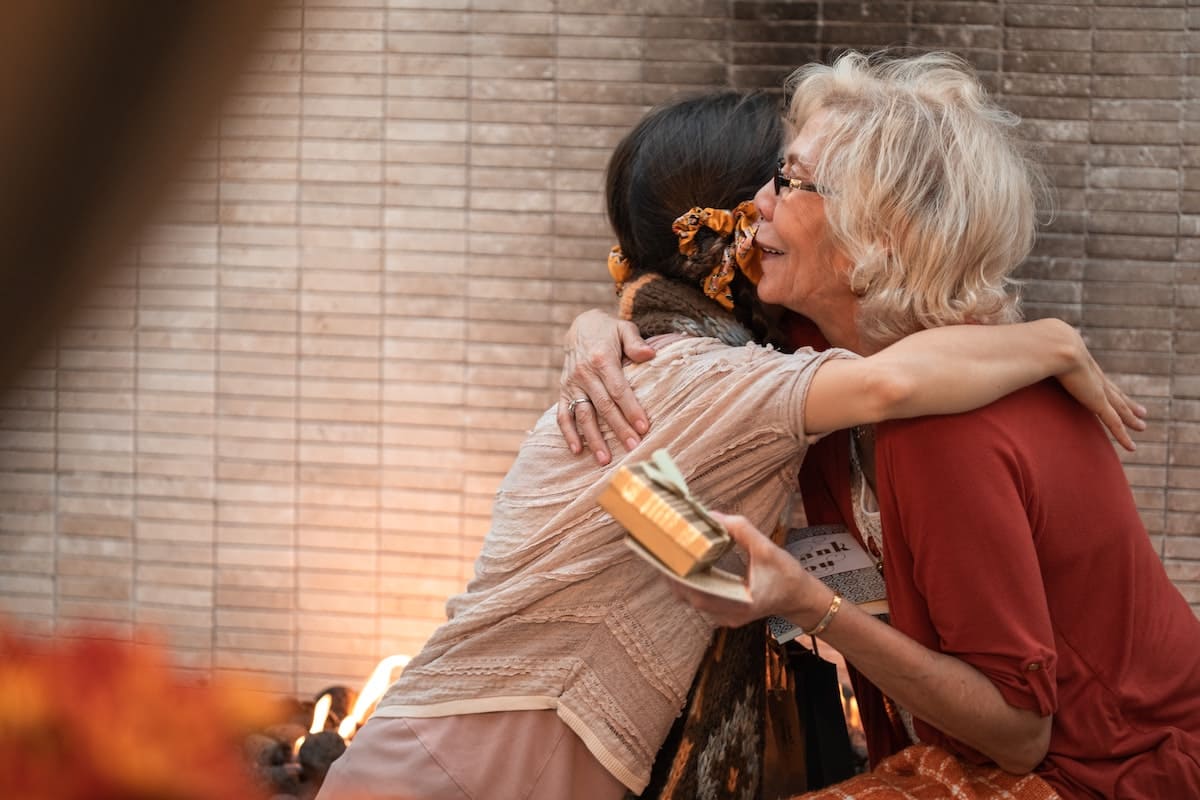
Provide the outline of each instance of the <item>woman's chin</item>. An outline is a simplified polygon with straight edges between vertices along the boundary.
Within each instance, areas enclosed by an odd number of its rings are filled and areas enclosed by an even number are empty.
[[[775,288],[765,275],[756,288],[756,293],[758,298],[762,303],[779,306],[787,306]]]

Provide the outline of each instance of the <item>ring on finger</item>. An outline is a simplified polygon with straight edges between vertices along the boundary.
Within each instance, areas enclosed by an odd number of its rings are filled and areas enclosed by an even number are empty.
[[[591,400],[586,397],[582,397],[571,400],[568,404],[568,412],[573,414],[575,407],[579,404],[586,403],[590,404]]]

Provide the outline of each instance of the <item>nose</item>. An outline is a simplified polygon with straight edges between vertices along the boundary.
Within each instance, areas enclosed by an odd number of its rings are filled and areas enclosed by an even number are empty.
[[[774,179],[770,180],[759,189],[754,198],[754,203],[759,212],[761,218],[769,222],[773,220],[773,216],[778,198],[774,190]]]

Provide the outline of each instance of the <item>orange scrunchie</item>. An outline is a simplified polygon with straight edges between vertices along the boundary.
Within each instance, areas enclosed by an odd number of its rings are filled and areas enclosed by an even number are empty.
[[[611,248],[607,263],[609,272],[616,286],[616,293],[620,296],[624,283],[629,280],[632,270],[629,260],[624,254],[619,244]]]
[[[761,277],[761,251],[756,247],[754,239],[757,229],[759,215],[752,201],[744,201],[732,210],[694,207],[674,221],[672,228],[679,240],[679,252],[686,256],[694,255],[696,250],[695,237],[703,226],[726,238],[732,236],[732,240],[724,250],[721,261],[702,282],[702,289],[706,295],[727,309],[733,309],[733,298],[728,288],[738,268],[756,286]],[[608,257],[608,269],[619,294],[633,272],[630,263],[618,244],[612,248]]]
[[[733,298],[728,288],[739,268],[755,286],[761,277],[761,254],[754,241],[758,220],[758,213],[752,201],[744,201],[731,210],[695,207],[675,220],[672,227],[679,240],[679,250],[683,255],[692,256],[696,250],[695,237],[701,228],[705,227],[724,237],[732,237],[732,242],[726,246],[721,261],[701,283],[705,294],[727,309],[733,309]]]

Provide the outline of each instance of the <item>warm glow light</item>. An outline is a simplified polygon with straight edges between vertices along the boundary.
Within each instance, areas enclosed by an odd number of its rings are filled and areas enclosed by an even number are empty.
[[[314,707],[313,718],[312,723],[309,729],[309,734],[314,734],[319,733],[324,730],[329,711],[332,704],[332,695],[325,692],[317,701]]]
[[[306,739],[306,736],[299,736],[295,741],[293,745],[292,752],[294,758],[297,757],[302,746]]]
[[[855,697],[851,695],[848,700],[844,700],[844,709],[847,723],[851,731],[857,731],[861,732],[863,729],[857,701]]]
[[[345,717],[339,726],[338,731],[342,738],[348,741],[352,738],[357,729],[359,722],[366,716],[393,681],[393,672],[397,669],[403,669],[411,659],[405,655],[392,655],[381,660],[360,692],[351,712]]]

